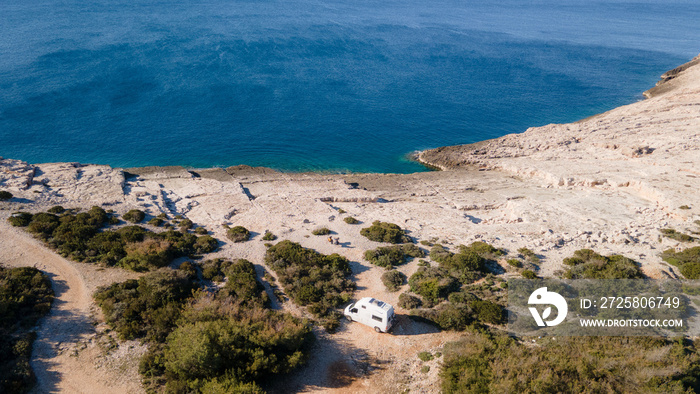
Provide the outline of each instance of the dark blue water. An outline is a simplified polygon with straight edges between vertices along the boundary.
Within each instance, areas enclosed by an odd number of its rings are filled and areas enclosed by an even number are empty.
[[[592,1],[588,0],[496,1],[349,0],[255,1],[223,0],[175,2],[131,0],[1,0],[0,5],[0,155],[32,162],[73,161],[121,166],[174,165],[201,167],[247,164],[294,170],[401,172],[421,171],[422,167],[404,158],[411,151],[445,145],[468,143],[521,131],[531,126],[572,121],[641,99],[641,92],[652,86],[662,72],[685,62],[700,52],[700,8],[695,1]]]

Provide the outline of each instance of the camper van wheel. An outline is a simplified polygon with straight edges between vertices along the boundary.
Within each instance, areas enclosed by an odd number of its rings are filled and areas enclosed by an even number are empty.
[[[382,332],[380,328],[378,327],[374,327],[374,329],[377,333],[381,333]]]
[[[346,317],[347,321],[352,322],[353,322],[353,320],[351,316],[347,315]]]

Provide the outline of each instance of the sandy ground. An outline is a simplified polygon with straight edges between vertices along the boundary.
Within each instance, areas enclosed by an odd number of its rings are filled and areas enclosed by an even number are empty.
[[[290,174],[243,166],[224,169],[187,170],[179,167],[162,168],[114,169],[107,166],[58,163],[33,165],[10,159],[0,160],[0,187],[11,191],[16,197],[0,205],[0,263],[8,265],[36,265],[51,275],[58,297],[50,315],[41,323],[33,363],[39,377],[39,392],[139,392],[136,364],[144,348],[133,342],[113,347],[90,296],[97,286],[137,276],[119,269],[103,269],[63,260],[22,232],[7,226],[5,218],[16,210],[40,211],[55,205],[87,208],[96,204],[123,214],[131,208],[140,208],[151,214],[183,215],[211,231],[222,242],[220,250],[211,257],[246,258],[255,263],[261,278],[264,274],[265,230],[323,253],[339,253],[350,259],[358,289],[355,297],[372,296],[396,305],[400,292],[388,293],[379,279],[384,270],[363,260],[363,252],[381,245],[359,236],[359,230],[377,219],[399,224],[416,240],[437,241],[450,247],[482,240],[508,251],[507,259],[516,256],[518,248],[527,247],[539,255],[538,275],[551,276],[562,268],[561,261],[580,248],[591,248],[602,254],[622,254],[639,262],[642,270],[651,278],[678,277],[678,272],[659,258],[662,249],[695,246],[660,237],[659,228],[671,228],[688,233],[700,231],[700,162],[700,65],[682,71],[652,98],[573,124],[548,126],[467,147],[453,147],[426,152],[420,157],[446,171],[402,175],[382,174]],[[392,334],[378,334],[361,324],[344,322],[337,334],[330,335],[317,328],[318,340],[307,367],[268,384],[272,392],[438,392],[439,358],[425,363],[416,358],[420,351],[438,352],[443,344],[466,334],[437,332],[433,327],[411,321],[400,308],[399,324]],[[224,225],[243,225],[252,232],[252,240],[238,244],[226,242]],[[342,245],[332,245],[310,232],[322,225],[329,228]],[[306,312],[289,301],[274,306],[304,317]],[[519,274],[502,261],[499,271],[505,277]],[[409,276],[418,268],[415,261],[398,268]],[[353,215],[362,224],[350,225],[342,219]],[[423,366],[431,367],[427,374],[420,371]]]

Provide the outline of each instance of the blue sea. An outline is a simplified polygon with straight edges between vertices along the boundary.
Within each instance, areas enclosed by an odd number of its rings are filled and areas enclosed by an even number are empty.
[[[0,5],[0,156],[33,162],[72,161],[118,166],[181,165],[195,168],[243,164],[266,166],[287,171],[376,172],[406,173],[426,170],[406,157],[413,151],[447,145],[470,143],[551,123],[570,122],[642,99],[641,92],[653,86],[660,74],[685,62],[700,53],[700,7],[697,0],[429,0],[193,0],[181,1],[141,0],[1,0]]]

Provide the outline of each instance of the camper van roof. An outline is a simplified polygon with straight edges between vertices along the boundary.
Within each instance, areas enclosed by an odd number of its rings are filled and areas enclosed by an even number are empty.
[[[379,300],[370,297],[366,297],[362,299],[361,298],[360,302],[365,302],[369,304],[377,307],[384,310],[388,310],[393,307],[391,305]]]

